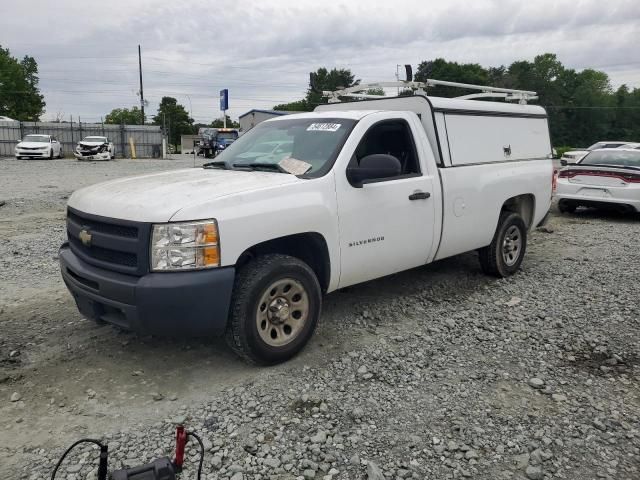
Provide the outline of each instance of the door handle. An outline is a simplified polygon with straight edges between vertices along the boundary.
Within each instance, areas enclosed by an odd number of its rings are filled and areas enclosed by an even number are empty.
[[[431,194],[428,192],[422,192],[418,191],[408,196],[409,200],[415,200],[426,199],[430,198]]]

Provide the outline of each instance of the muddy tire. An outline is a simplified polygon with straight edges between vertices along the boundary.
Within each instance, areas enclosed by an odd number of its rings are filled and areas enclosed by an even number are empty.
[[[490,245],[479,250],[479,257],[481,268],[485,274],[502,278],[507,277],[513,274],[519,269],[525,255],[527,242],[527,228],[521,216],[515,212],[503,211],[500,216],[497,228],[492,241]]]
[[[239,269],[236,276],[226,335],[227,343],[234,352],[250,363],[262,365],[271,365],[283,362],[293,357],[305,346],[314,333],[320,315],[322,298],[321,288],[314,272],[306,263],[294,257],[280,254],[271,254],[258,257]]]

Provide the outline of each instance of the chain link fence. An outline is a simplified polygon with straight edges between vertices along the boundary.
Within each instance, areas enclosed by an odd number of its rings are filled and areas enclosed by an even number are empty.
[[[69,122],[10,122],[0,121],[0,156],[13,156],[15,147],[24,136],[30,134],[45,134],[54,136],[61,144],[64,156],[72,156],[78,141],[87,136],[105,136],[114,144],[116,156],[122,158],[132,158],[131,143],[133,143],[137,158],[160,158],[162,154],[162,142],[163,134],[160,126],[148,125],[117,125],[97,123]]]

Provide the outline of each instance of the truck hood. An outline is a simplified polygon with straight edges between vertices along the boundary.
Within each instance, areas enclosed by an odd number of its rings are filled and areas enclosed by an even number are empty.
[[[250,172],[213,169],[203,169],[191,168],[122,178],[105,182],[80,189],[72,194],[68,202],[69,206],[82,212],[106,217],[145,222],[168,222],[181,209],[231,195],[267,189],[304,181],[293,175],[258,171]]]

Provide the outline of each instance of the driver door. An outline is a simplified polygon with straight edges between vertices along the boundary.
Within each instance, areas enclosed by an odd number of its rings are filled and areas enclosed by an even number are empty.
[[[434,199],[431,195],[434,191],[433,186],[434,178],[425,171],[420,161],[414,138],[414,130],[418,125],[410,117],[399,112],[394,113],[398,116],[371,124],[350,158],[349,167],[355,167],[364,156],[375,154],[387,154],[395,156],[400,162],[402,169],[399,176],[369,181],[360,187],[352,185],[347,178],[345,169],[336,170],[337,198],[339,219],[341,266],[339,288],[409,269],[427,263],[432,252],[435,215]]]

